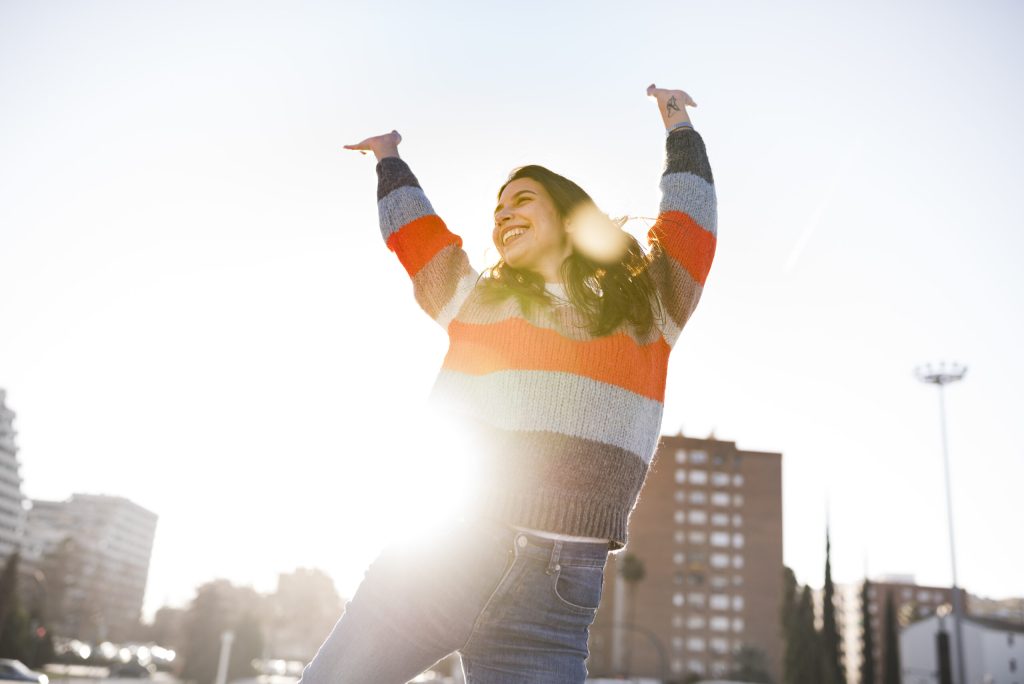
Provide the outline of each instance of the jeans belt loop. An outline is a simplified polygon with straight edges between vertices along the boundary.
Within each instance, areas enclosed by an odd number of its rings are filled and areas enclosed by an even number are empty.
[[[549,563],[546,570],[546,574],[551,574],[556,571],[560,570],[559,559],[560,554],[563,544],[563,540],[555,539],[554,541],[550,558]]]

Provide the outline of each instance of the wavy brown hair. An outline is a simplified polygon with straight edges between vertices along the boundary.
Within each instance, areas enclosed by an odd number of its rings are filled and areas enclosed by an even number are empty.
[[[591,197],[573,181],[537,164],[515,168],[498,191],[498,199],[508,183],[521,178],[530,178],[543,186],[553,201],[559,218],[565,223],[570,217],[585,216],[590,232],[610,236],[621,246],[608,258],[589,253],[574,241],[572,253],[561,265],[561,275],[571,302],[582,315],[591,334],[601,336],[611,333],[624,321],[631,323],[641,334],[646,335],[661,314],[652,280],[648,269],[651,259],[634,237],[622,230],[626,217],[614,220],[599,211]],[[513,268],[502,259],[485,271],[484,292],[489,301],[500,301],[514,295],[526,311],[554,302],[545,288],[543,276],[530,270]]]

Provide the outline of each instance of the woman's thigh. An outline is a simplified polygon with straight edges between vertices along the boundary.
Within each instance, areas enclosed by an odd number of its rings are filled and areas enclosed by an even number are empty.
[[[466,523],[459,521],[436,533],[413,541],[389,545],[368,568],[360,585],[341,618],[302,674],[301,684],[404,683],[467,642],[477,617],[509,568],[513,555],[501,526],[482,522]]]
[[[607,549],[596,548],[593,544],[580,545],[567,542],[555,549],[552,542],[527,535],[526,546],[513,545],[516,556],[512,569],[480,617],[469,641],[460,651],[468,684],[583,683],[587,677],[588,637],[603,591],[604,568],[607,558]]]

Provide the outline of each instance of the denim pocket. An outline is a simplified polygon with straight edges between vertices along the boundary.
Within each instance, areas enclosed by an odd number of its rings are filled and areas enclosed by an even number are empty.
[[[552,584],[554,594],[558,601],[566,607],[580,613],[593,614],[598,608],[603,591],[604,577],[604,568],[600,566],[586,565],[571,565],[561,564],[559,568],[554,574]]]

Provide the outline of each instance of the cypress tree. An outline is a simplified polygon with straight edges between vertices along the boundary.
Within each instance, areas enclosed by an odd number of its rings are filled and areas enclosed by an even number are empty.
[[[887,593],[885,605],[884,636],[884,656],[883,684],[901,684],[901,672],[899,648],[899,627],[896,617],[891,590]]]
[[[784,644],[783,673],[783,684],[797,684],[797,674],[799,667],[800,650],[797,615],[798,603],[798,584],[791,568],[783,567],[783,596],[780,609],[780,623]]]
[[[800,644],[800,656],[795,680],[796,684],[822,684],[819,676],[821,671],[821,651],[819,637],[814,624],[814,611],[812,593],[810,587],[805,585],[801,594],[797,616],[798,643]]]
[[[834,603],[834,585],[832,580],[830,564],[830,534],[826,528],[826,547],[825,580],[823,595],[823,621],[821,641],[822,651],[823,678],[825,682],[833,682],[837,684],[846,684],[842,666],[841,646],[840,642],[841,638],[836,619]]]
[[[870,581],[865,577],[861,593],[861,624],[862,628],[861,649],[860,684],[876,684],[876,668],[874,656],[874,634],[872,626],[870,610]]]

